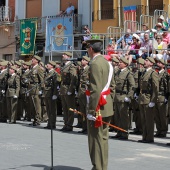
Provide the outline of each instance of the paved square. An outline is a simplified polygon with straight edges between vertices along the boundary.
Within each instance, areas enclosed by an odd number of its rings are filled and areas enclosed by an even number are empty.
[[[51,166],[51,131],[42,128],[47,124],[43,122],[40,127],[35,127],[29,126],[29,122],[24,121],[20,121],[15,124],[10,124],[0,123],[0,170],[49,170]],[[122,141],[113,139],[109,139],[109,165],[108,170],[170,170],[170,147],[166,146],[166,142],[170,142],[170,131],[165,139],[161,139],[159,138],[155,138],[155,144],[146,144],[138,143],[137,140],[141,139],[141,136],[134,135],[130,135],[128,141]],[[63,123],[62,121],[62,117],[59,117],[57,123],[57,129],[53,131],[53,144],[54,160],[53,164],[54,166],[54,170],[90,170],[92,166],[90,160],[88,152],[88,148],[87,135],[83,135],[76,132],[81,129],[75,128],[74,127],[73,132],[69,133],[60,132],[59,129],[62,128]],[[110,133],[110,136],[115,135],[115,133]],[[77,120],[75,117],[75,126]]]

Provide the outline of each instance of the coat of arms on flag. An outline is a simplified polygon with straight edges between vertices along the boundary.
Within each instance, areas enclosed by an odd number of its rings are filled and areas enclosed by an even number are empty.
[[[59,51],[59,50],[63,51],[70,50],[73,44],[73,16],[65,16],[65,17],[47,18],[46,23],[46,39],[45,48],[45,52],[55,51]]]

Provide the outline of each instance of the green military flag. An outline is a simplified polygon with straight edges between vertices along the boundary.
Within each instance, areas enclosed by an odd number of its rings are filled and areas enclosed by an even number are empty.
[[[20,21],[20,54],[23,55],[32,55],[34,54],[35,42],[37,27],[37,18],[33,18],[29,19],[24,19]]]

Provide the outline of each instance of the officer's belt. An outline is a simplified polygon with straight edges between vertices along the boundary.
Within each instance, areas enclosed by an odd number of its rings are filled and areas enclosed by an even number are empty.
[[[28,88],[28,85],[21,85],[21,88]]]
[[[71,84],[69,83],[63,82],[62,85],[70,86],[69,85]]]
[[[128,94],[128,91],[116,90],[116,93],[124,94]]]
[[[142,90],[141,93],[150,94],[152,93],[152,91],[144,90]]]
[[[16,89],[16,86],[8,86],[8,88],[11,88]]]
[[[35,85],[39,83],[37,82],[30,82],[30,84],[31,84]]]
[[[80,88],[86,88],[86,85],[82,84],[80,84]]]
[[[164,97],[165,93],[163,92],[158,92],[158,95],[163,95]]]

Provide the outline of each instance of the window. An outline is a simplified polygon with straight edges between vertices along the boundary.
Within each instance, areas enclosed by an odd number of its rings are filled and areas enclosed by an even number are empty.
[[[41,17],[42,15],[42,0],[27,0],[26,3],[26,18]]]
[[[12,54],[5,54],[3,55],[3,59],[5,59],[7,61],[11,61],[13,57],[12,58]]]
[[[113,19],[114,17],[113,2],[113,0],[101,0],[101,11],[99,11],[101,14],[101,19]]]

